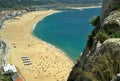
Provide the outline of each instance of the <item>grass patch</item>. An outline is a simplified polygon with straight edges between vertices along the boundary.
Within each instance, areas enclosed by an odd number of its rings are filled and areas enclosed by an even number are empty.
[[[100,31],[96,36],[96,39],[100,41],[101,43],[105,41],[105,40],[109,38],[108,34],[104,31]]]
[[[116,31],[109,36],[112,38],[120,38],[120,31]]]
[[[0,75],[0,81],[12,81],[12,79],[10,75],[11,74],[2,74],[4,75]]]
[[[96,35],[96,39],[102,43],[103,42],[107,39],[110,38],[120,38],[120,31],[115,31],[111,33],[103,31],[101,31]]]

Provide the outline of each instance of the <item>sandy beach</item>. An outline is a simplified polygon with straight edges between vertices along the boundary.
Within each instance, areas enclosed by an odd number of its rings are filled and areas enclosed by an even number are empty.
[[[0,31],[0,35],[3,40],[7,43],[9,47],[7,59],[8,63],[13,64],[19,69],[22,75],[25,79],[25,81],[66,81],[70,71],[71,71],[72,65],[73,67],[73,62],[61,51],[53,46],[40,40],[39,40],[35,37],[32,34],[33,27],[35,24],[36,23],[41,20],[45,17],[51,14],[58,12],[58,11],[51,10],[45,11],[44,10],[42,11],[30,12],[20,17],[17,17],[13,19],[7,20],[4,24],[1,30]],[[27,56],[30,60],[33,63],[29,65],[24,65],[23,60],[20,58],[24,56]]]

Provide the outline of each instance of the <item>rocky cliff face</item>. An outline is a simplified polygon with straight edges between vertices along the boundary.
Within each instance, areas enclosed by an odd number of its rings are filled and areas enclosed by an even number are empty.
[[[68,81],[120,81],[120,46],[120,5],[120,0],[104,0],[103,3],[103,7],[102,12],[100,17],[99,22],[96,26],[92,33],[92,34],[89,38],[87,45],[82,55],[78,58],[77,62],[73,68],[73,69],[69,76]]]
[[[0,70],[4,64],[6,59],[5,60],[6,57],[6,53],[7,47],[5,43],[6,42],[3,42],[0,38]]]
[[[103,0],[103,3],[102,8],[103,6],[101,16],[101,21],[105,19],[104,18],[108,16],[110,12],[115,10],[119,8],[120,6],[120,0]]]

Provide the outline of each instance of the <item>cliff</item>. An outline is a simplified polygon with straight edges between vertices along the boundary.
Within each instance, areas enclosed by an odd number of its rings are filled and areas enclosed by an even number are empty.
[[[86,48],[85,49],[82,55],[78,58],[77,62],[73,68],[73,69],[71,72],[69,78],[68,76],[68,81],[120,81],[120,46],[120,5],[120,0],[104,0],[102,9],[101,16],[97,18],[94,22],[98,24],[95,24],[95,28],[92,33],[89,37]]]

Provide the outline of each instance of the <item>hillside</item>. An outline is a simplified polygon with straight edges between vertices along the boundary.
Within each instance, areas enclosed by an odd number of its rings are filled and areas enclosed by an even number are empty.
[[[68,79],[68,81],[120,81],[120,8],[119,3],[120,5],[120,0],[104,0],[103,2],[103,6],[101,16],[99,17],[94,18],[92,22],[91,22],[95,27],[92,33],[89,37],[86,48],[85,49],[82,55],[78,58],[77,62],[74,67]]]
[[[57,4],[65,4],[63,5],[68,4],[98,4],[102,2],[102,0],[0,0],[0,9],[6,9],[4,8],[13,9],[20,9],[27,6],[40,5],[44,5]]]
[[[37,0],[0,0],[0,9],[7,9],[5,8],[10,9],[20,9],[24,7],[32,6],[37,5],[47,4],[51,4],[52,3],[53,5],[54,1],[50,0],[39,0],[41,1]]]
[[[102,0],[56,0],[57,2],[64,3],[69,3],[74,4],[72,3],[79,4],[95,4],[102,3]]]

